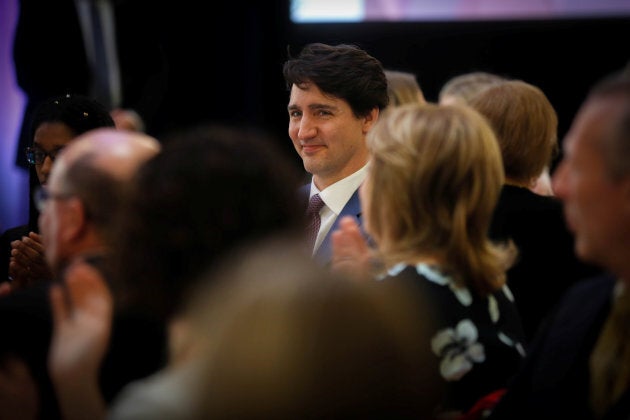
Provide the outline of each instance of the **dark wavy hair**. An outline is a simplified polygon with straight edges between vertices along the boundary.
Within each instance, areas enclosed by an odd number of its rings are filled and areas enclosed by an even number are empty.
[[[386,76],[381,62],[357,46],[348,44],[330,45],[319,43],[313,43],[305,46],[297,57],[291,57],[284,63],[283,74],[289,91],[294,83],[298,87],[307,83],[314,83],[324,93],[347,101],[356,117],[362,117],[368,115],[373,108],[377,107],[382,110],[388,105],[389,101]]]

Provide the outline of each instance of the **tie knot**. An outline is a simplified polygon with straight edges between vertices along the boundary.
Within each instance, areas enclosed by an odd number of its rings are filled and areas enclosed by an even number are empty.
[[[319,194],[315,194],[310,198],[309,203],[306,214],[308,215],[317,214],[321,210],[324,205],[324,203]]]

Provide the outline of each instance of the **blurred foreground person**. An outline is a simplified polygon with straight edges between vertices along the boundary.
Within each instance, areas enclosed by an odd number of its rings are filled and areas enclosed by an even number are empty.
[[[109,286],[111,263],[111,252],[119,244],[112,242],[111,234],[117,225],[118,213],[127,196],[128,184],[139,166],[160,151],[158,140],[141,133],[120,131],[113,128],[100,128],[82,134],[65,147],[56,158],[46,186],[38,190],[37,203],[41,211],[39,220],[46,260],[53,274],[53,280],[14,292],[0,299],[0,328],[4,337],[0,341],[0,363],[15,362],[16,358],[26,365],[35,382],[39,401],[32,401],[27,405],[37,412],[38,419],[54,419],[60,417],[56,400],[64,398],[64,391],[53,392],[47,368],[48,348],[56,346],[54,339],[51,345],[52,317],[48,296],[50,286],[74,279],[78,270],[88,268],[94,270]],[[104,359],[103,367],[96,365],[98,385],[106,399],[110,399],[127,382],[151,373],[161,365],[162,355],[146,349],[159,348],[163,338],[158,329],[150,329],[151,322],[142,322],[139,327],[132,317],[115,318],[110,346],[99,353],[99,359]],[[0,375],[0,417],[12,418],[11,405],[20,400],[20,395],[7,398],[15,381],[8,375]],[[85,385],[75,377],[68,392],[73,393]],[[64,351],[65,359],[72,359],[73,351]],[[19,417],[27,417],[26,412],[18,410]],[[98,331],[88,329],[88,335]],[[110,341],[107,335],[103,341]],[[61,344],[71,344],[63,340]]]
[[[282,232],[292,235],[303,245],[303,215],[295,192],[299,184],[299,176],[288,159],[269,136],[254,128],[209,124],[185,128],[162,139],[163,151],[142,166],[130,186],[130,197],[114,234],[117,239],[112,265],[112,297],[106,295],[108,290],[98,286],[101,280],[84,271],[100,306],[90,306],[90,299],[68,305],[63,299],[54,300],[58,303],[55,321],[55,339],[50,355],[50,368],[58,391],[65,396],[61,404],[66,420],[90,418],[186,418],[191,407],[189,387],[171,386],[170,372],[188,361],[188,352],[177,351],[189,325],[185,308],[191,296],[195,295],[201,274],[224,259],[234,248]],[[168,367],[128,386],[110,404],[105,404],[96,380],[101,356],[108,342],[103,339],[111,328],[109,318],[110,313],[133,313],[142,319],[150,319],[168,331],[168,345],[146,349],[146,357],[167,356]],[[278,257],[274,262],[281,268],[286,262]],[[77,345],[77,350],[71,354],[63,349]],[[85,295],[69,293],[79,301]],[[78,382],[85,385],[79,389],[74,384]]]

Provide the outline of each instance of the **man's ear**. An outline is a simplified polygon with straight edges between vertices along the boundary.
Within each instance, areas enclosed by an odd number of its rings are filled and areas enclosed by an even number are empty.
[[[374,107],[363,119],[364,119],[363,126],[363,134],[367,134],[367,133],[372,127],[376,122],[378,119],[380,111],[378,107]]]
[[[84,235],[88,225],[88,220],[85,207],[82,201],[76,197],[67,198],[64,203],[63,213],[64,223],[62,233],[62,238],[65,242],[70,243],[77,241],[77,239]]]

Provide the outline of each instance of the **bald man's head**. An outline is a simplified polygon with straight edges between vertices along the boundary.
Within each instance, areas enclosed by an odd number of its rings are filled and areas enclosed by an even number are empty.
[[[114,229],[118,214],[131,180],[140,166],[159,152],[161,147],[158,140],[143,133],[118,130],[111,128],[103,128],[87,132],[79,136],[60,152],[54,163],[47,186],[48,199],[39,219],[47,260],[53,269],[62,266],[64,262],[79,254],[104,249],[112,238],[108,236]]]
[[[113,128],[102,128],[92,130],[77,137],[72,144],[65,148],[57,157],[64,165],[55,165],[57,169],[53,168],[53,172],[62,172],[80,160],[88,158],[92,159],[93,165],[109,173],[114,177],[121,180],[129,180],[141,164],[159,152],[160,144],[155,138],[140,132],[118,130]]]

